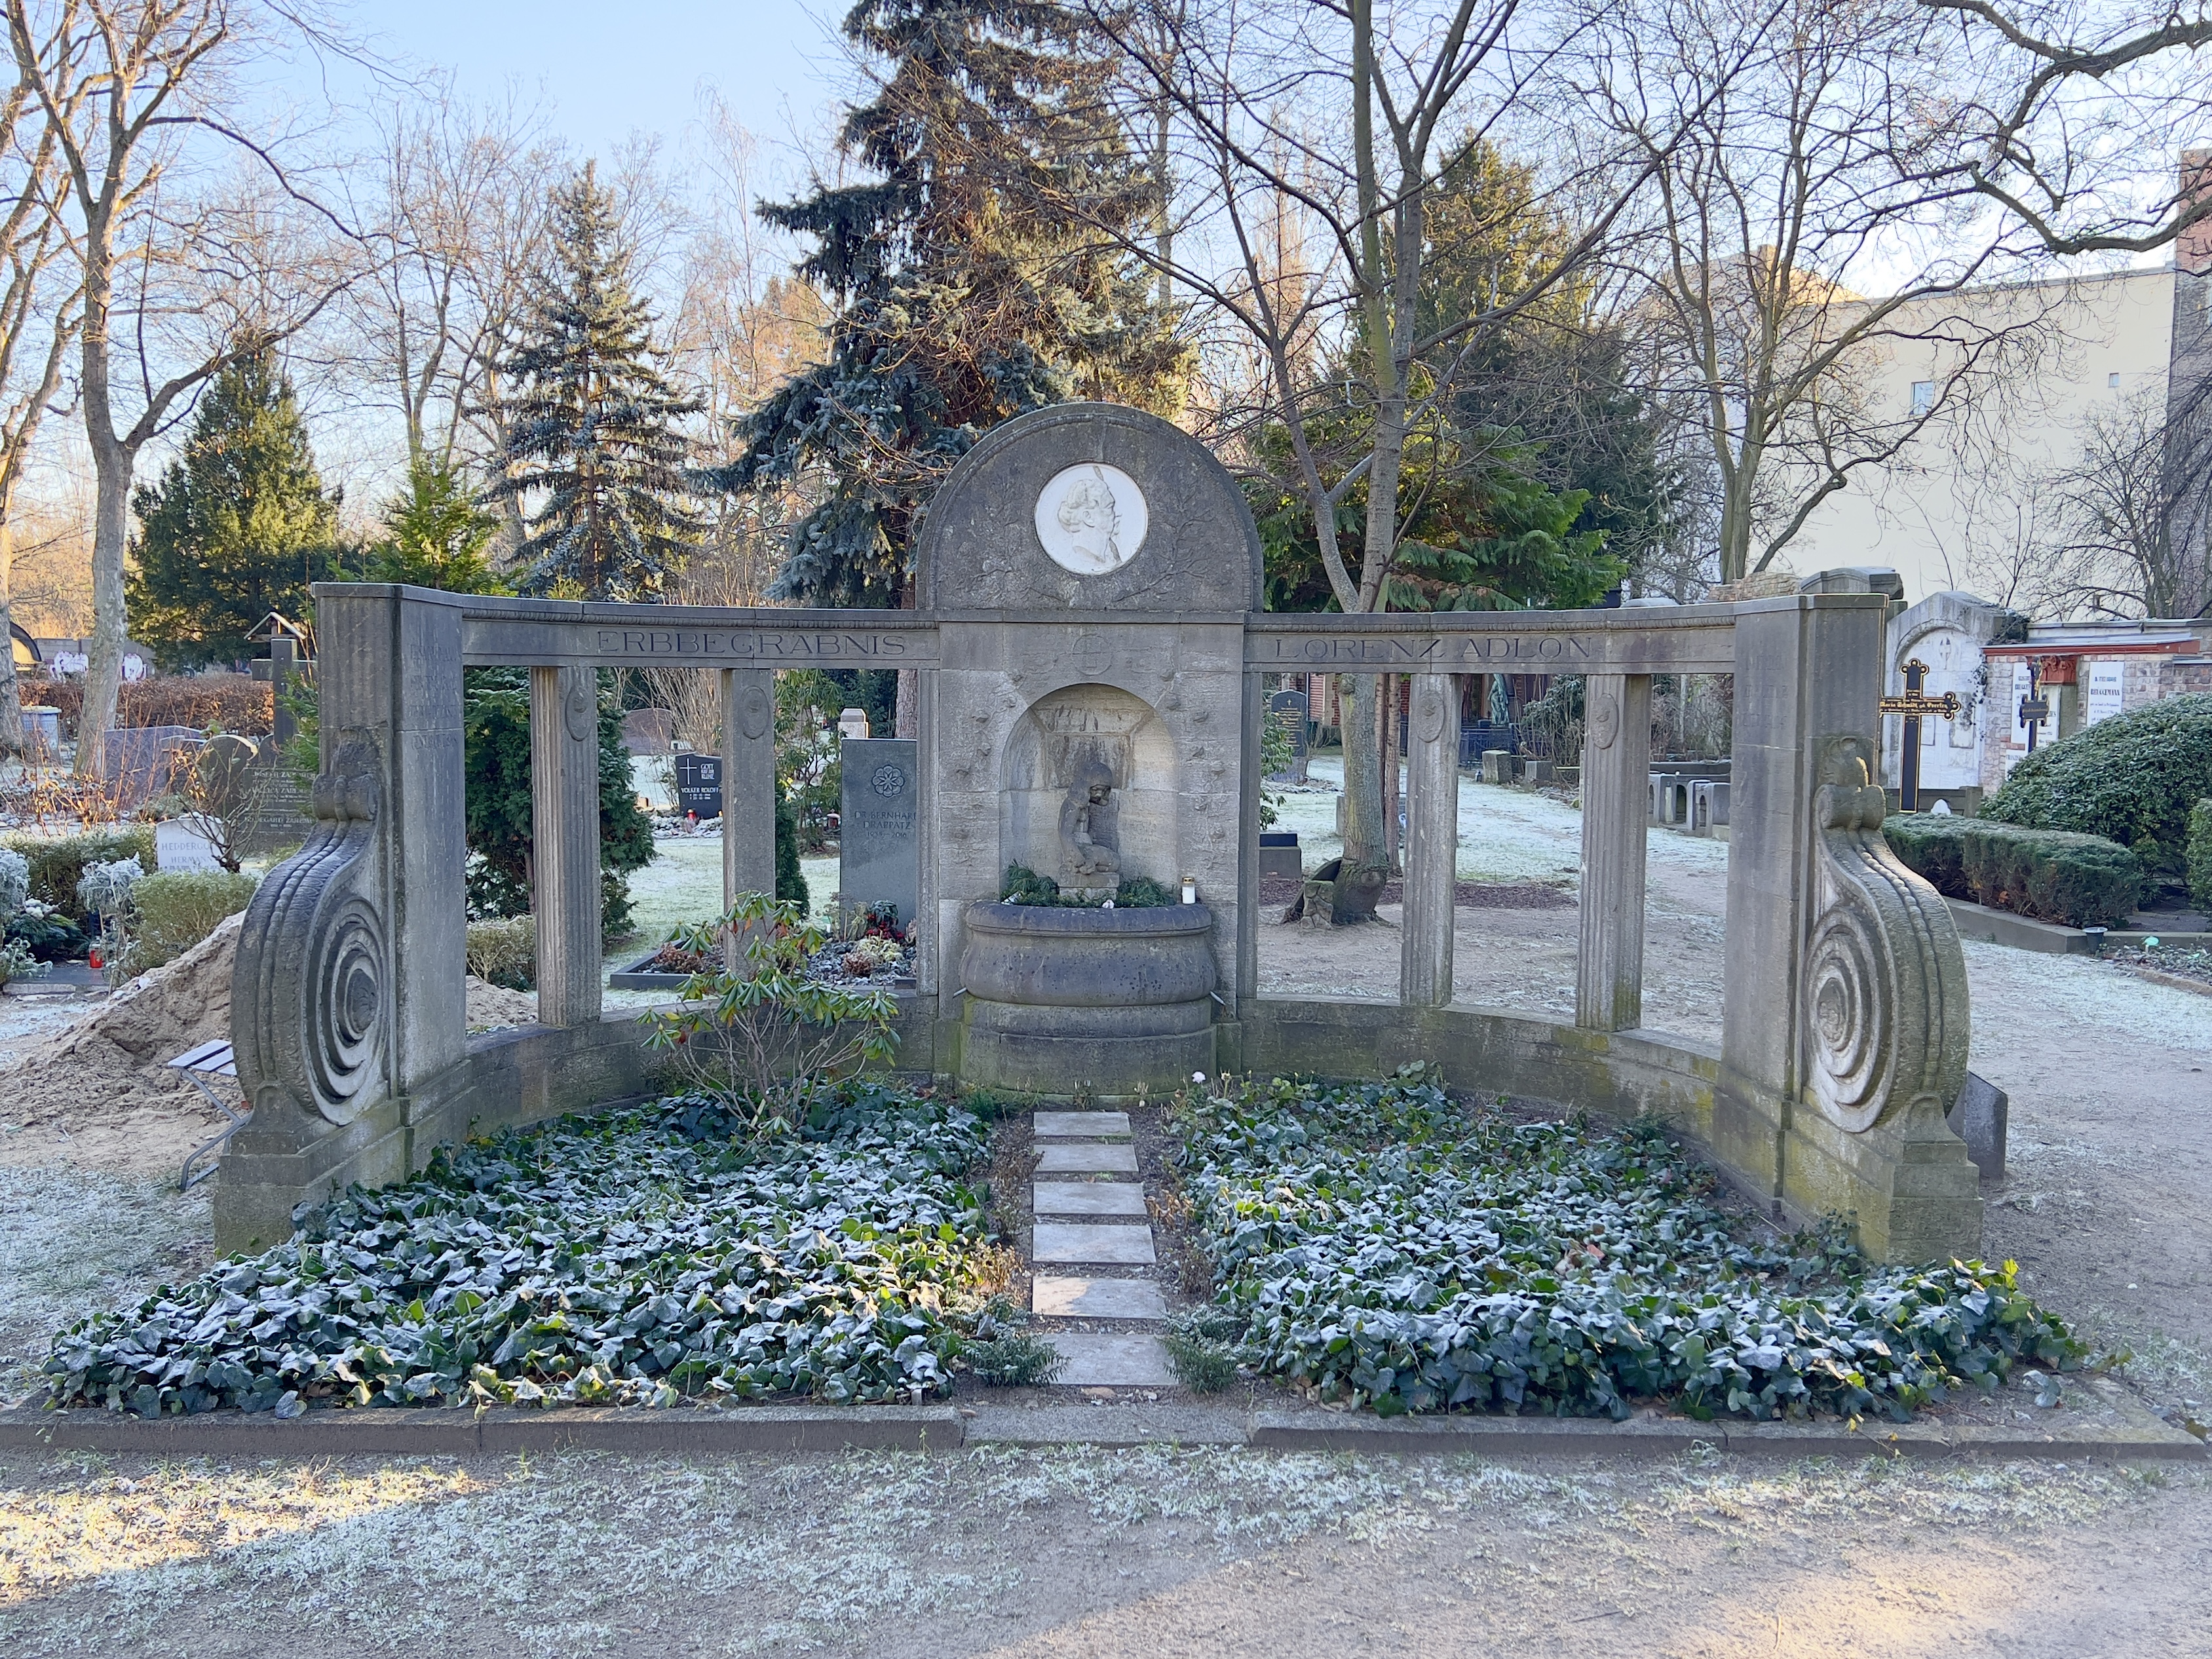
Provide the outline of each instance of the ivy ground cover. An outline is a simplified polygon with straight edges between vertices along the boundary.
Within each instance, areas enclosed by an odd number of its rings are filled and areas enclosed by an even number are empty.
[[[1335,1088],[1279,1080],[1180,1103],[1185,1188],[1243,1361],[1256,1370],[1389,1414],[1462,1408],[1626,1417],[1638,1400],[1669,1402],[1693,1416],[1803,1417],[1814,1410],[1901,1418],[1969,1384],[1992,1389],[2021,1362],[2073,1367],[2085,1353],[2061,1323],[2020,1291],[2012,1263],[1875,1268],[1854,1252],[1839,1226],[1778,1241],[1717,1204],[1713,1177],[1650,1122],[1602,1130],[1581,1121],[1527,1122],[1452,1100],[1416,1070],[1385,1083]]]
[[[234,1258],[130,1310],[83,1320],[58,1337],[46,1369],[53,1404],[98,1404],[153,1415],[234,1406],[293,1416],[312,1406],[482,1402],[668,1403],[784,1395],[849,1402],[920,1398],[944,1389],[961,1344],[961,1310],[978,1298],[993,1269],[982,1198],[963,1182],[986,1142],[982,1121],[959,1105],[860,1082],[823,1092],[797,1126],[756,1132],[696,1097],[511,1133],[439,1151],[429,1170],[404,1184],[374,1192],[356,1188],[306,1216],[295,1238],[257,1256]]]

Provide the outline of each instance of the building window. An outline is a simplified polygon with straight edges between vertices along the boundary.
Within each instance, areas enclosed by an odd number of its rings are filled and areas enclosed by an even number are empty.
[[[1911,412],[1916,416],[1927,414],[1931,410],[1935,398],[1935,389],[1933,380],[1920,380],[1911,383]]]
[[[2112,390],[2118,390],[2120,384],[2120,374],[2117,372],[2110,372],[2107,376],[2107,388]]]

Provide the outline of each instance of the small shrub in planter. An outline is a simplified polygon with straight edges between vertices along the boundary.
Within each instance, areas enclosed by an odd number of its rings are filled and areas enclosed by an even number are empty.
[[[2187,881],[2191,901],[2199,911],[2212,913],[2212,798],[2199,800],[2192,809],[2187,847]]]
[[[219,871],[157,873],[143,877],[130,888],[126,929],[129,943],[122,970],[127,975],[143,973],[173,960],[205,939],[224,919],[246,908],[258,883],[253,877]]]
[[[2190,814],[2196,800],[2212,794],[2212,693],[2174,697],[2112,717],[2027,756],[1981,810],[1979,819],[2102,836],[2132,849],[2159,871],[2178,872],[2183,863]]]
[[[2142,882],[2142,863],[2130,849],[2100,837],[1936,814],[1898,814],[1884,822],[1885,836],[1901,860],[1945,895],[2075,927],[2122,925],[2140,901]]]

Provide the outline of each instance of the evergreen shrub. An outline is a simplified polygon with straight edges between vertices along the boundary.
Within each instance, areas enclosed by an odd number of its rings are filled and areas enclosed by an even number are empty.
[[[471,921],[466,930],[466,953],[469,972],[491,984],[519,992],[535,991],[536,933],[534,916],[526,915],[507,919]]]
[[[2175,697],[2112,716],[2026,757],[1981,810],[1981,819],[2101,836],[2133,849],[2155,872],[2179,874],[2184,862],[2190,814],[2195,801],[2212,794],[2212,693]]]
[[[194,871],[149,874],[132,884],[130,891],[129,948],[124,971],[135,975],[171,962],[205,939],[224,919],[246,908],[258,883],[254,877],[220,871]]]
[[[1383,1415],[1454,1409],[1627,1418],[1645,1400],[1668,1403],[1692,1417],[1804,1418],[1814,1411],[1902,1418],[1971,1387],[1991,1391],[2021,1365],[2075,1368],[2087,1350],[2020,1289],[2014,1265],[1962,1261],[1881,1267],[1865,1261],[1840,1223],[1780,1239],[1723,1200],[1716,1178],[1650,1119],[1613,1128],[1578,1120],[1532,1123],[1450,1099],[1418,1065],[1384,1082],[1334,1086],[1279,1079],[1200,1098],[1179,1092],[1172,1108],[1199,1243],[1214,1275],[1218,1326],[1188,1334],[1187,1354],[1220,1342],[1255,1371]]]
[[[2186,867],[2189,893],[2192,902],[2200,912],[2212,913],[2212,797],[2198,800],[2191,811],[2186,851]]]
[[[156,865],[155,830],[151,823],[130,823],[57,838],[21,834],[0,836],[0,845],[25,855],[29,866],[30,898],[52,907],[73,922],[82,923],[85,916],[77,898],[77,887],[87,866],[137,858],[143,870],[153,870]]]
[[[2130,848],[2100,837],[1946,815],[1918,813],[1893,815],[1884,823],[1885,836],[1900,860],[1946,896],[2075,927],[2121,926],[2140,902],[2143,879],[2142,863]]]
[[[653,1405],[796,1395],[836,1402],[914,1401],[947,1391],[980,1307],[1002,1282],[1004,1251],[990,1243],[982,1192],[964,1178],[986,1150],[982,1121],[960,1106],[862,1080],[818,1093],[799,1121],[759,1133],[702,1097],[668,1099],[439,1147],[423,1172],[375,1192],[356,1186],[302,1213],[295,1237],[258,1255],[234,1256],[131,1306],[79,1321],[57,1336],[45,1367],[50,1402],[164,1415],[234,1407],[293,1418],[314,1407],[477,1404]]]

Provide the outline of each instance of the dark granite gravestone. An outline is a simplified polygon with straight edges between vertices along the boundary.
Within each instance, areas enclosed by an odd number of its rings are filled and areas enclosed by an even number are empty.
[[[274,852],[301,844],[313,824],[311,778],[284,763],[274,744],[265,744],[253,769],[252,785],[243,810],[245,822],[237,850],[251,854]]]
[[[896,906],[901,927],[913,922],[918,905],[919,845],[917,825],[919,744],[915,739],[886,738],[847,739],[841,745],[842,788],[841,817],[840,891],[848,911],[856,913],[872,904],[887,902]]]
[[[131,728],[115,728],[106,732],[103,751],[105,781],[115,793],[118,809],[128,813],[152,797],[174,790],[204,741],[204,734],[194,727],[164,726]]]
[[[702,822],[720,817],[723,809],[721,761],[719,757],[692,753],[676,756],[675,764],[678,813],[694,816]]]

